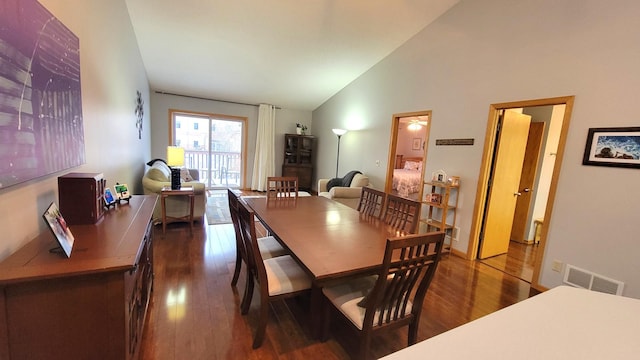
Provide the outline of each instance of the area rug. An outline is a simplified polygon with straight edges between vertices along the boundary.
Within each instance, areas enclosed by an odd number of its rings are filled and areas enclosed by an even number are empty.
[[[223,190],[208,190],[207,202],[206,215],[207,221],[209,225],[220,224],[226,224],[232,222],[228,206],[228,200],[227,189]]]

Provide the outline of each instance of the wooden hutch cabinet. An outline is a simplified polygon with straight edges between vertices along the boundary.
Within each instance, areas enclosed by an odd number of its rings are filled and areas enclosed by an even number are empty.
[[[298,185],[300,190],[311,191],[313,177],[313,173],[315,165],[315,137],[307,135],[285,134],[284,159],[282,169],[282,176],[294,176],[298,177]]]
[[[14,360],[37,359],[95,359],[134,360],[138,358],[144,325],[152,289],[153,277],[152,215],[157,199],[157,195],[136,195],[128,202],[106,211],[101,221],[95,224],[69,226],[75,238],[71,258],[49,251],[56,243],[52,233],[47,230],[0,263],[0,359]]]

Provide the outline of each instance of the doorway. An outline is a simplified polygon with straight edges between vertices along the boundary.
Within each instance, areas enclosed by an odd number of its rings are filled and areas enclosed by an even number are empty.
[[[513,184],[499,189],[508,192],[507,198],[517,199],[526,191],[532,198],[525,215],[523,238],[519,245],[531,242],[535,247],[533,267],[529,273],[530,279],[523,279],[530,282],[535,289],[537,285],[542,257],[546,243],[547,227],[552,213],[558,177],[560,172],[564,149],[574,97],[564,97],[495,104],[490,106],[483,156],[481,165],[467,256],[468,259],[480,259],[483,245],[496,241],[506,243],[504,254],[492,254],[488,257],[500,256],[509,258],[512,246],[511,231],[515,215],[515,207],[509,215],[500,217],[502,222],[509,218],[509,222],[498,226],[508,227],[508,231],[502,231],[507,234],[497,240],[492,234],[490,239],[485,235],[485,230],[496,226],[492,219],[492,213],[497,206],[491,201],[497,201],[492,183],[496,168],[500,166],[503,160],[495,156],[499,152],[500,130],[504,116],[509,110],[525,114],[529,113],[534,122],[545,122],[547,126],[542,136],[539,164],[535,164],[534,180],[530,186],[521,188],[519,180],[524,170],[530,170],[534,165],[521,161],[517,171],[517,181]],[[553,120],[540,115],[546,111],[555,114]],[[526,134],[523,147],[527,147]]]
[[[392,116],[390,145],[386,180],[384,192],[419,201],[422,199],[424,172],[431,121],[431,111],[417,111],[419,112],[399,113]]]
[[[207,189],[241,188],[245,185],[246,163],[246,155],[244,150],[246,146],[246,118],[212,114],[177,111],[171,110],[170,115],[170,144],[185,148],[185,167],[192,169],[197,169],[199,173],[199,180],[205,183]]]

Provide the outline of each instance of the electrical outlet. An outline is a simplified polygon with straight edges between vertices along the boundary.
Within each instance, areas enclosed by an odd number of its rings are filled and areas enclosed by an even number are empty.
[[[376,167],[380,167],[380,160],[376,160],[375,163]]]
[[[563,264],[562,262],[558,260],[554,260],[552,264],[552,270],[556,272],[561,272]]]

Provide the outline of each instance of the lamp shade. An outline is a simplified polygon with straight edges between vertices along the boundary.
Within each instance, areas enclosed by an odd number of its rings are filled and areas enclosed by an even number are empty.
[[[184,165],[184,161],[185,153],[184,148],[175,146],[168,146],[167,149],[167,165],[180,167]]]
[[[332,132],[338,136],[341,136],[345,134],[348,131],[344,129],[339,129],[335,128],[331,130],[334,131]]]

